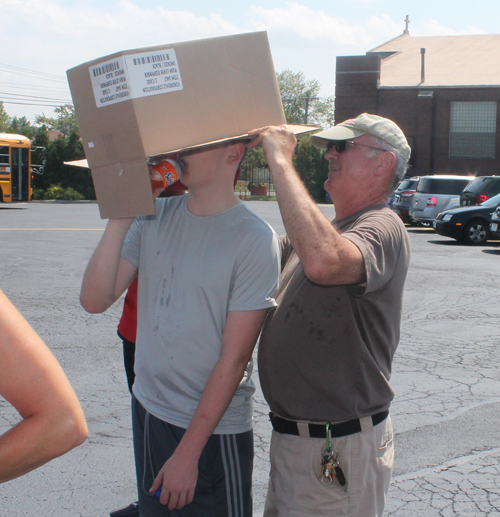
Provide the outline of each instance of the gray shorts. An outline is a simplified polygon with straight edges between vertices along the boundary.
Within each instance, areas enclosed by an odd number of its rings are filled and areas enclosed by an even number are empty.
[[[169,511],[167,507],[160,504],[159,499],[148,491],[160,469],[173,453],[185,433],[185,429],[172,425],[157,418],[147,412],[133,395],[132,408],[134,446],[140,510],[141,516],[154,517],[252,517],[252,507],[253,431],[237,434],[212,435],[203,450],[199,463],[199,473],[193,502],[181,509]]]

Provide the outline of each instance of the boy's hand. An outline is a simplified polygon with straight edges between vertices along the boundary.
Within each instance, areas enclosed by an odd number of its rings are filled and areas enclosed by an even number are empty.
[[[160,504],[167,505],[169,510],[180,509],[193,501],[198,474],[198,463],[199,459],[185,458],[176,451],[164,465],[155,479],[149,492],[153,493],[161,487]]]

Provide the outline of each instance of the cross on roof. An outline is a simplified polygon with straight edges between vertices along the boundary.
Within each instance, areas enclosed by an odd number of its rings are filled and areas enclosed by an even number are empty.
[[[409,31],[408,27],[410,22],[409,17],[407,14],[405,20],[405,27],[404,34],[409,34]]]

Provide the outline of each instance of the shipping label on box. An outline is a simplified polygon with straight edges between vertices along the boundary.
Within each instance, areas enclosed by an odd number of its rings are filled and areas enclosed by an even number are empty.
[[[174,48],[159,52],[146,52],[123,56],[89,67],[89,71],[96,104],[98,108],[132,99],[176,91],[183,90],[182,80]]]

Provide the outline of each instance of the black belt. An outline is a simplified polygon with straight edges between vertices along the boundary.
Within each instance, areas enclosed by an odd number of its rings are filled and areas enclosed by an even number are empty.
[[[361,432],[361,424],[359,419],[357,419],[335,424],[330,424],[329,428],[331,438],[337,438]],[[281,434],[300,435],[297,422],[284,419],[272,412],[269,415],[274,430]],[[306,424],[309,431],[309,436],[315,438],[326,438],[326,424],[314,424],[310,423]],[[388,410],[375,414],[371,416],[374,427],[387,418],[389,414]]]

